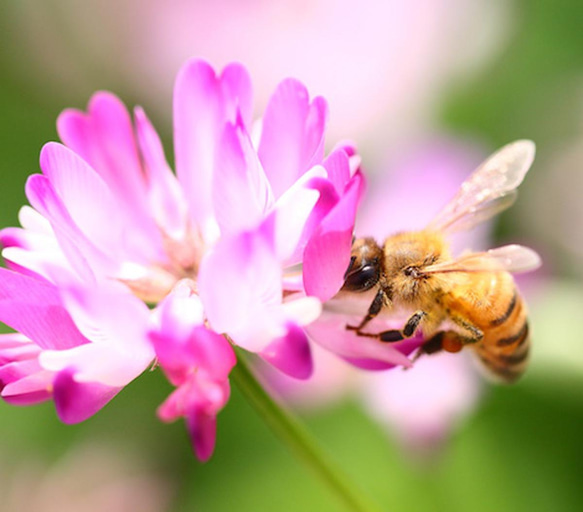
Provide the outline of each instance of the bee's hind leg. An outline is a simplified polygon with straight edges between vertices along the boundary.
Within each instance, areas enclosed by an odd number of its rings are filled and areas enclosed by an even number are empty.
[[[414,362],[424,355],[430,355],[444,351],[452,353],[459,352],[463,347],[465,343],[461,336],[457,333],[453,331],[440,331],[423,343],[416,352],[412,360]]]

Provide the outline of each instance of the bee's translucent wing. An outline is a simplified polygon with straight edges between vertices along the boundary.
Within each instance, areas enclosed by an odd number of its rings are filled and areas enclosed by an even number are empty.
[[[495,153],[479,166],[477,170],[462,184],[457,194],[433,220],[429,225],[428,229],[450,232],[468,229],[492,217],[510,206],[516,198],[516,189],[523,180],[526,173],[532,164],[535,154],[535,146],[533,142],[528,140],[519,140],[505,146]]]
[[[455,259],[431,265],[423,269],[423,273],[429,274],[434,273],[463,272],[504,271],[516,273],[526,272],[538,268],[541,264],[541,258],[534,250],[520,245],[508,245],[487,251],[467,254]]]

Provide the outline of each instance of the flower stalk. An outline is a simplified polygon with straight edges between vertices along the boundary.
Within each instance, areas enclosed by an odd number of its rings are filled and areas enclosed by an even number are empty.
[[[247,362],[244,354],[240,349],[236,349],[237,363],[231,372],[231,377],[240,391],[269,427],[309,469],[313,472],[344,505],[346,509],[356,512],[380,512],[379,507],[375,504],[350,482],[347,476],[341,471],[336,466],[317,444],[315,440],[297,419],[271,397],[257,380]]]

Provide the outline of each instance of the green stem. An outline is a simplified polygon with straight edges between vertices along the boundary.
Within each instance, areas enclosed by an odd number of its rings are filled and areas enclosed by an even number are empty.
[[[345,505],[347,509],[357,512],[378,512],[379,508],[355,489],[354,485],[349,482],[347,476],[338,469],[323,452],[312,437],[296,418],[274,401],[259,383],[253,374],[241,350],[237,349],[237,363],[231,374],[232,378],[241,392],[265,422],[274,432],[314,473]]]

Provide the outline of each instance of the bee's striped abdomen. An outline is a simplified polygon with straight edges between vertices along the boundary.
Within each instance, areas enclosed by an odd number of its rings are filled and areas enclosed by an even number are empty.
[[[484,329],[485,334],[483,339],[475,348],[476,353],[483,364],[493,375],[508,383],[514,382],[523,374],[527,367],[530,347],[530,341],[529,328],[525,303],[515,288],[513,293],[503,313],[491,320],[490,320],[488,328]]]

